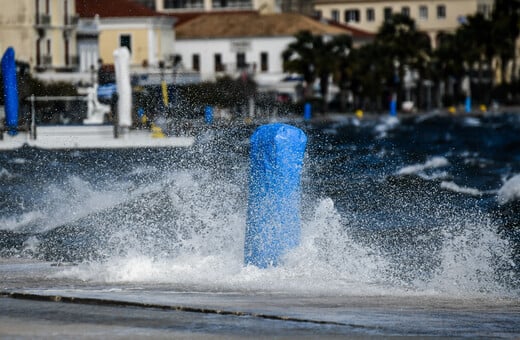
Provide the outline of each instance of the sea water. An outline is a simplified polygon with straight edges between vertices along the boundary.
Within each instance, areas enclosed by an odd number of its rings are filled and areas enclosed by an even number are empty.
[[[518,334],[520,289],[520,223],[518,212],[520,192],[520,117],[516,113],[473,117],[436,116],[365,119],[343,118],[316,122],[292,121],[309,135],[302,180],[302,235],[299,247],[286,254],[280,266],[264,269],[243,265],[249,161],[249,138],[257,125],[236,124],[221,129],[209,128],[198,136],[196,145],[187,149],[160,149],[49,151],[27,148],[0,154],[0,253],[5,280],[4,291],[21,289],[116,298],[153,302],[173,301],[201,305],[201,294],[212,294],[206,305],[233,310],[255,306],[272,313],[293,312],[306,318],[348,322],[348,310],[329,312],[334,302],[365,304],[367,314],[356,314],[359,322],[369,324],[399,320],[420,321],[420,314],[392,311],[391,319],[379,319],[369,307],[377,297],[388,311],[397,305],[419,308],[414,301],[423,301],[433,314],[436,301],[455,302],[475,317],[484,310],[512,311],[505,320],[513,323],[504,329],[505,334]],[[480,325],[476,318],[467,328],[458,328],[463,334],[473,326],[481,332],[487,329],[494,335],[500,334],[500,317],[494,325]],[[428,334],[457,334],[456,321],[446,333],[438,333],[433,325],[424,324]],[[313,302],[296,313],[293,306],[306,298]],[[388,334],[418,334],[398,327]],[[317,307],[326,304],[328,313]],[[180,294],[197,294],[197,298]]]

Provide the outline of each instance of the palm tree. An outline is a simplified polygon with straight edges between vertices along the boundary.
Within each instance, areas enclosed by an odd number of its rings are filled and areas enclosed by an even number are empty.
[[[339,66],[341,62],[347,58],[350,52],[352,44],[351,36],[346,35],[326,36],[314,35],[309,31],[300,31],[295,36],[295,41],[290,44],[282,54],[284,71],[297,73],[302,75],[306,84],[304,94],[306,101],[313,96],[312,89],[314,82],[319,78],[320,86],[320,93],[323,100],[323,110],[327,111],[327,100],[330,75],[334,73]]]
[[[483,72],[484,68],[491,70],[491,64],[494,53],[491,34],[492,30],[492,25],[491,21],[485,18],[480,12],[473,16],[468,16],[467,21],[460,27],[456,30],[456,39],[459,46],[459,51],[465,64],[466,71],[470,81],[470,86],[476,80],[478,93],[476,97],[480,98],[489,95],[489,90],[483,85],[485,80]],[[477,74],[476,79],[472,77],[476,67]],[[490,81],[489,86],[492,86]]]
[[[437,47],[433,55],[434,66],[437,74],[437,81],[445,85],[448,84],[448,92],[446,98],[447,102],[444,104],[453,105],[458,92],[454,87],[453,89],[454,81],[460,81],[465,74],[463,65],[464,61],[462,57],[462,53],[458,44],[456,35],[454,33],[440,32],[437,36]],[[447,86],[443,86],[444,89]]]
[[[516,53],[515,44],[520,35],[520,0],[495,0],[495,5],[492,17],[492,43],[501,61],[501,82],[505,84],[506,76],[506,69],[509,62],[513,63],[512,83],[516,82]]]
[[[283,68],[285,72],[293,72],[302,75],[306,85],[305,84],[304,95],[305,99],[312,97],[312,87],[317,77],[316,64],[316,50],[315,52],[316,39],[310,31],[300,31],[295,36],[295,41],[289,44],[287,48],[282,52]]]
[[[318,69],[318,74],[320,81],[320,89],[321,95],[324,100],[323,110],[327,112],[328,106],[328,102],[327,100],[329,84],[329,79],[331,75],[337,75],[341,73],[341,71],[345,69],[349,62],[349,57],[352,47],[352,38],[348,35],[336,35],[331,38],[322,39],[323,44],[322,49],[323,52],[318,55],[318,61],[317,65]],[[344,79],[341,80],[340,85],[345,83]]]
[[[381,109],[382,95],[387,81],[388,69],[391,65],[391,59],[387,58],[383,58],[385,51],[379,43],[373,42],[373,43],[364,45],[357,49],[353,50],[349,58],[350,62],[349,68],[351,72],[352,89],[355,97],[356,106],[365,110],[379,111]]]
[[[394,14],[390,19],[385,21],[376,34],[375,42],[384,53],[380,55],[380,62],[385,65],[387,72],[388,85],[396,91],[399,89],[400,79],[403,79],[405,66],[418,73],[420,78],[424,77],[428,69],[432,54],[430,38],[426,33],[418,30],[415,21],[407,15],[399,14]]]

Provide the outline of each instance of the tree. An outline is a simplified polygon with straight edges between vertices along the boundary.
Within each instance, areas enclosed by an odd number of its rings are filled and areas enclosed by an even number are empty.
[[[453,105],[454,103],[457,91],[452,87],[454,84],[454,80],[460,81],[465,74],[463,65],[464,63],[457,38],[454,33],[440,32],[437,37],[437,47],[433,54],[433,61],[436,72],[436,80],[449,86],[448,90],[447,103],[445,104]]]
[[[492,16],[492,30],[491,34],[492,38],[492,42],[495,50],[500,59],[501,75],[501,82],[505,84],[508,63],[512,62],[513,65],[512,82],[516,82],[516,51],[515,47],[517,39],[520,37],[520,0],[496,0],[494,10]]]
[[[390,19],[385,21],[376,34],[375,42],[383,53],[379,56],[380,62],[386,67],[386,78],[390,87],[394,86],[394,91],[398,91],[400,79],[403,79],[405,66],[418,73],[420,79],[424,77],[428,71],[432,53],[430,38],[427,34],[417,29],[415,21],[407,15],[399,14],[394,14]]]
[[[293,72],[302,75],[306,85],[305,84],[304,95],[305,99],[312,97],[312,87],[317,77],[317,73],[315,65],[317,61],[316,59],[317,53],[315,48],[317,44],[317,40],[310,31],[300,31],[295,36],[295,41],[289,44],[287,48],[282,52],[283,64],[283,68],[285,72]]]
[[[355,97],[354,99],[358,107],[365,109],[380,110],[381,96],[387,81],[387,68],[392,66],[384,64],[389,60],[381,57],[385,55],[381,45],[374,41],[373,43],[364,45],[357,49],[353,50],[350,56],[350,64],[352,88]]]
[[[329,90],[329,79],[331,75],[340,75],[344,77],[347,75],[343,72],[349,64],[349,56],[352,49],[352,38],[348,35],[336,35],[331,38],[323,39],[322,53],[318,55],[317,71],[320,81],[320,87],[321,95],[324,100],[324,111],[327,111],[328,107],[327,97]],[[340,90],[346,79],[341,79],[339,83]]]
[[[320,91],[323,101],[323,110],[327,110],[327,100],[330,76],[336,71],[341,62],[345,61],[349,54],[352,46],[352,41],[350,36],[346,35],[324,36],[318,35],[314,35],[309,31],[300,31],[295,36],[295,41],[289,44],[287,48],[282,54],[284,71],[297,73],[302,75],[306,84],[304,94],[306,100],[308,100],[313,96],[312,88],[315,81],[319,78],[320,86]]]

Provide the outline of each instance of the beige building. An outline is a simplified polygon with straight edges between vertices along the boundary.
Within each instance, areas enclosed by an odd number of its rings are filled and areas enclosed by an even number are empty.
[[[315,10],[323,17],[341,23],[345,23],[357,28],[374,33],[379,29],[383,22],[393,14],[400,13],[407,15],[414,19],[419,29],[428,33],[434,47],[437,34],[441,31],[454,32],[468,15],[473,15],[478,12],[482,13],[486,16],[491,16],[494,0],[384,0],[315,0]]]
[[[297,12],[308,14],[312,14],[312,1],[308,0],[135,0],[147,6],[152,7],[159,12],[169,13],[190,12],[228,11],[258,11],[262,13]]]
[[[57,70],[65,71],[76,70],[78,63],[76,52],[76,30],[78,19],[76,15],[74,0],[19,0],[15,1],[3,1],[4,6],[0,12],[0,48],[2,52],[11,45],[15,50],[15,56],[18,61],[27,62],[35,70],[40,71]]]
[[[166,62],[173,57],[175,36],[174,25],[175,21],[173,17],[162,15],[133,1],[127,0],[95,1],[89,0],[76,0],[76,7],[81,19],[82,34],[80,43],[81,59],[94,60],[101,59],[104,64],[114,64],[113,52],[118,48],[125,46],[131,51],[131,63],[132,67],[141,66],[158,66],[159,62]],[[91,56],[90,42],[93,35],[97,35],[97,59]],[[87,27],[95,27],[91,33],[87,30],[82,30]],[[82,36],[85,31],[85,40]]]

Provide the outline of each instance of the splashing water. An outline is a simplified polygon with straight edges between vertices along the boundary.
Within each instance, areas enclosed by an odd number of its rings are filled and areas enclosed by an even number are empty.
[[[310,137],[314,142],[306,163],[314,169],[307,170],[303,182],[306,186],[301,244],[285,256],[281,266],[264,270],[243,264],[243,250],[247,195],[247,134],[251,131],[205,134],[194,149],[180,161],[159,153],[98,164],[94,163],[91,172],[78,174],[74,169],[60,174],[61,180],[44,184],[42,198],[30,210],[4,217],[1,229],[9,238],[18,232],[25,237],[16,256],[31,256],[55,262],[74,262],[79,265],[64,268],[56,277],[108,283],[166,284],[174,290],[280,292],[311,295],[424,294],[455,296],[518,296],[518,270],[515,266],[510,241],[500,235],[498,222],[473,203],[483,197],[464,190],[443,190],[443,182],[434,176],[420,176],[424,170],[442,168],[449,172],[441,180],[454,174],[450,148],[444,153],[436,148],[421,162],[409,161],[407,152],[398,153],[395,146],[388,144],[400,130],[398,122],[391,121],[381,137],[381,124],[340,124],[324,137],[318,132]],[[75,163],[101,156],[74,153]],[[340,140],[357,135],[372,136],[371,140]],[[110,172],[98,177],[100,168]],[[70,164],[58,159],[51,164]],[[16,245],[10,244],[4,248],[14,249]]]

